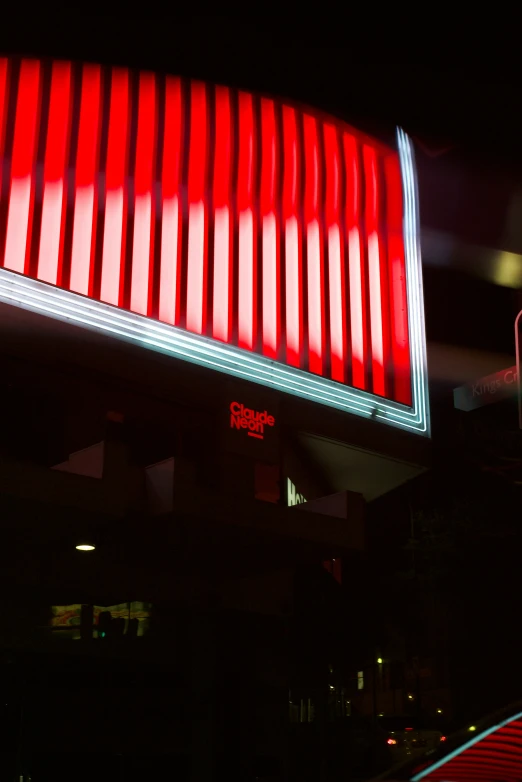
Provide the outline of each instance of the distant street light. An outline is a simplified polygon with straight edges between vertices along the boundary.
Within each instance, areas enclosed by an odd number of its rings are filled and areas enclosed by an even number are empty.
[[[380,657],[378,657],[377,660],[377,664],[379,664],[379,665],[383,663],[383,659]]]

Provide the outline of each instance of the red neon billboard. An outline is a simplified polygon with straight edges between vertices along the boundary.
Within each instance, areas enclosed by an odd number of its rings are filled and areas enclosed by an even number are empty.
[[[424,433],[428,431],[422,289],[417,241],[416,191],[411,144],[399,130],[397,148],[385,145],[328,116],[281,101],[225,87],[150,73],[56,61],[0,59],[0,298],[112,333],[214,368],[338,408]]]

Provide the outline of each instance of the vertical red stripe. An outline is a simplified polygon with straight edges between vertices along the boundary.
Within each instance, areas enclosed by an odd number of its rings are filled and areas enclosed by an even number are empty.
[[[253,193],[254,148],[254,128],[252,96],[246,93],[239,93],[239,153],[237,190],[239,235],[238,282],[239,293],[238,300],[238,343],[240,347],[252,350],[254,345],[255,323],[256,318],[255,297],[256,288],[254,232]]]
[[[23,273],[26,267],[26,258],[30,244],[32,202],[34,197],[34,166],[35,160],[40,78],[40,65],[37,61],[24,60],[21,65],[18,90],[11,169],[11,182],[6,237],[4,267]]]
[[[206,258],[207,246],[206,227],[207,219],[205,197],[205,177],[207,162],[207,101],[205,84],[194,81],[191,86],[191,110],[188,191],[189,212],[188,221],[187,311],[186,316],[187,329],[195,333],[202,334],[205,329],[206,291],[207,281]]]
[[[369,286],[370,312],[371,345],[372,349],[372,371],[373,391],[377,394],[385,396],[385,356],[384,333],[382,276],[381,267],[382,260],[379,233],[378,194],[377,157],[375,149],[365,144],[363,151],[366,196],[365,203],[365,216],[367,243]]]
[[[152,235],[153,231],[152,217],[153,199],[153,177],[155,154],[156,96],[155,75],[143,72],[140,76],[138,107],[138,124],[136,149],[134,222],[130,307],[133,311],[147,316],[149,310],[150,288],[150,268],[153,251]]]
[[[5,122],[7,110],[8,92],[7,78],[8,74],[8,62],[6,58],[0,58],[0,192],[1,194],[3,165],[4,149]]]
[[[297,210],[298,176],[299,170],[297,136],[296,114],[294,108],[283,106],[283,215],[285,238],[285,273],[286,337],[286,360],[290,365],[299,367],[301,359],[302,331],[302,292],[300,235]]]
[[[83,71],[78,142],[76,164],[75,199],[70,278],[70,290],[87,295],[90,293],[90,284],[92,276],[91,261],[94,251],[95,240],[96,190],[100,103],[100,66],[85,65]]]
[[[360,170],[357,143],[354,137],[345,133],[343,137],[343,144],[346,173],[346,228],[348,236],[348,266],[350,309],[350,324],[352,367],[352,383],[355,388],[366,389],[365,369],[366,353],[365,323],[366,319],[365,291],[363,258],[360,234],[360,207],[361,193]]]
[[[263,319],[262,334],[263,354],[272,358],[277,358],[279,346],[280,323],[279,288],[279,279],[278,224],[276,216],[275,190],[276,184],[276,128],[274,102],[264,98],[261,102],[261,175],[260,205],[262,225],[263,302]]]
[[[231,232],[230,209],[231,126],[230,97],[228,88],[216,87],[216,115],[214,181],[214,283],[213,306],[213,337],[227,343],[230,333],[231,281]]]
[[[326,124],[324,130],[326,173],[326,196],[325,213],[327,230],[328,254],[331,358],[331,378],[343,383],[345,379],[345,331],[344,322],[345,300],[345,287],[343,254],[341,242],[340,223],[340,162],[337,130],[334,126]]]
[[[179,322],[179,293],[181,221],[179,195],[182,113],[181,90],[180,80],[168,76],[166,84],[165,109],[164,142],[162,168],[162,206],[161,251],[159,305],[159,319],[172,325]]]
[[[127,157],[129,106],[128,70],[113,69],[112,74],[106,170],[106,196],[100,295],[101,300],[117,306],[120,302],[121,273],[124,256],[124,230],[127,207],[126,201],[127,197],[125,182]]]
[[[53,63],[44,171],[44,181],[38,271],[37,275],[39,279],[56,285],[59,280],[59,273],[63,248],[63,238],[62,227],[65,202],[64,195],[64,181],[68,139],[71,81],[71,70],[69,62]]]
[[[401,176],[398,155],[394,154],[385,158],[385,172],[387,195],[388,262],[390,292],[392,339],[392,352],[395,383],[395,400],[411,406],[411,377],[407,303],[403,229],[403,205]]]
[[[309,353],[309,371],[322,375],[323,369],[322,347],[324,328],[324,313],[322,304],[323,288],[322,239],[318,205],[320,181],[319,164],[319,149],[316,118],[304,114],[305,187],[304,200],[307,250],[308,294],[308,331]]]

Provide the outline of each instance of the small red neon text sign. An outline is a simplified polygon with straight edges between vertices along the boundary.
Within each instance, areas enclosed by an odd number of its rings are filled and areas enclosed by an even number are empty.
[[[248,430],[247,435],[253,437],[264,440],[265,426],[273,427],[275,424],[275,418],[266,411],[256,411],[247,407],[241,403],[233,401],[230,405],[230,428],[241,429]]]

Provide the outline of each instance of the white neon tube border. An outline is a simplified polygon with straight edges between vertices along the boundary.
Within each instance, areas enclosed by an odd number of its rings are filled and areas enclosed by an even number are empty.
[[[158,351],[241,378],[364,417],[383,421],[393,426],[427,435],[429,428],[421,273],[417,231],[416,190],[410,142],[401,130],[398,134],[405,204],[404,229],[412,379],[413,404],[411,408],[277,362],[271,359],[111,306],[4,269],[0,269],[0,300],[30,310],[46,314],[54,318],[92,329],[110,333],[124,340],[143,345]]]
[[[409,328],[413,407],[417,413],[420,426],[425,428],[418,430],[430,435],[429,393],[427,379],[427,363],[421,254],[420,249],[420,233],[417,186],[412,143],[402,129],[397,128],[397,137],[403,184],[404,206],[404,220],[403,229],[406,264],[406,280],[408,307],[408,322]]]

